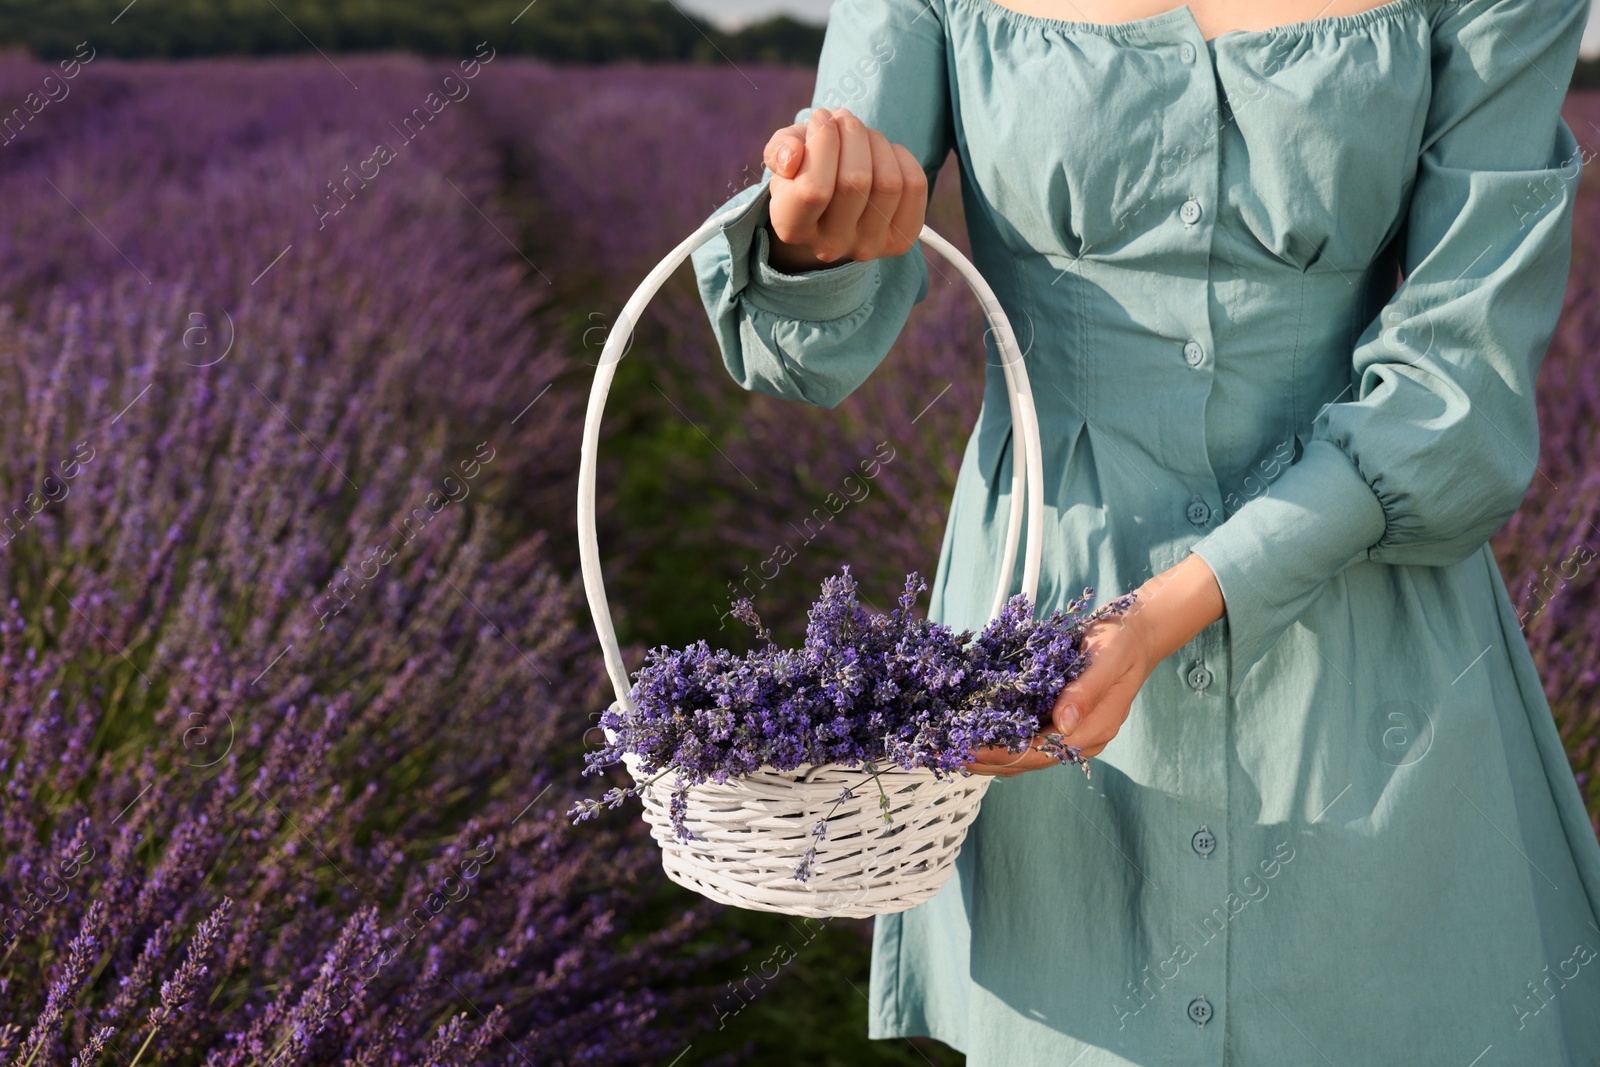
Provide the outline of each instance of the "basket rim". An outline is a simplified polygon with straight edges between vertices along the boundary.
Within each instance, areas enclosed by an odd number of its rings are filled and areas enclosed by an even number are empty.
[[[861,766],[838,762],[816,764],[807,762],[787,770],[765,763],[752,771],[739,774],[729,773],[725,782],[719,783],[709,778],[703,782],[693,783],[690,788],[699,785],[721,785],[738,779],[762,776],[779,776],[788,778],[800,774],[853,772],[862,774],[870,781],[871,773]],[[877,771],[878,775],[892,775],[904,778],[925,778],[936,781],[963,780],[978,776],[971,773],[958,772],[941,776],[931,768],[919,766],[908,768],[891,762]],[[625,752],[622,757],[630,772],[635,772],[634,764],[640,762],[641,757],[631,752]],[[635,773],[650,773],[641,770]],[[795,784],[810,784],[804,781]]]

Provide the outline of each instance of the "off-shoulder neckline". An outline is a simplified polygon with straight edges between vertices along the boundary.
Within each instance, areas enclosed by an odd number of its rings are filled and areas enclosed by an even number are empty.
[[[1146,17],[1118,23],[1099,23],[1069,20],[1031,14],[1015,10],[995,0],[963,0],[979,9],[1018,24],[1070,33],[1083,33],[1111,37],[1140,36],[1155,28],[1174,22],[1185,22],[1199,32],[1192,10],[1187,3]],[[1261,38],[1317,32],[1349,30],[1396,16],[1410,10],[1451,2],[1453,0],[1390,0],[1377,6],[1351,14],[1310,19],[1257,30],[1239,29],[1226,31],[1211,38],[1202,38],[1209,45],[1228,38],[1241,39]]]

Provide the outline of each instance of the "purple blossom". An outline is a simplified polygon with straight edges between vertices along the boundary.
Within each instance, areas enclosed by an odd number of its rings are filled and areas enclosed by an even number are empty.
[[[1026,595],[1013,595],[1000,615],[974,634],[916,616],[917,594],[927,588],[916,574],[908,576],[896,607],[887,614],[870,612],[858,602],[856,582],[847,568],[823,581],[821,596],[811,608],[803,644],[797,649],[780,648],[747,599],[734,612],[764,642],[744,656],[711,647],[703,640],[677,651],[662,645],[649,651],[630,694],[634,709],[627,713],[614,706],[600,717],[615,738],[587,755],[585,773],[596,773],[631,752],[651,781],[676,771],[671,806],[672,825],[682,841],[694,837],[686,822],[689,787],[749,774],[765,766],[784,771],[823,763],[863,769],[869,778],[890,766],[928,769],[941,779],[964,773],[976,747],[1001,747],[1016,753],[1033,747],[1061,690],[1089,665],[1082,638],[1092,623],[1122,613],[1133,603],[1131,593],[1091,611],[1092,589],[1043,618],[1037,618]],[[581,800],[567,813],[580,821],[642,792],[642,783],[607,791],[602,801]],[[1061,761],[1089,767],[1079,750],[1052,733],[1046,750]],[[810,846],[796,869],[805,878],[816,850]],[[826,819],[810,828],[819,841],[826,835]],[[889,801],[879,788],[886,821]]]
[[[545,388],[566,365],[566,339],[540,320],[545,283],[503,236],[522,232],[501,197],[499,135],[465,112],[448,111],[321,233],[310,206],[347,161],[367,156],[388,120],[438,85],[435,63],[406,57],[338,57],[360,94],[322,60],[125,64],[103,55],[74,81],[72,104],[10,144],[0,187],[12,207],[0,229],[0,337],[10,375],[0,403],[0,595],[0,922],[16,932],[0,987],[0,1054],[7,1063],[156,1063],[309,1065],[665,1063],[688,1043],[709,992],[695,970],[733,949],[700,950],[714,907],[643,926],[633,885],[660,860],[642,825],[576,834],[559,812],[582,783],[571,755],[600,672],[563,549],[581,407],[575,389]],[[483,440],[496,451],[465,497],[444,508],[322,629],[313,605],[403,523]],[[44,65],[11,55],[0,60],[0,86],[35,83]],[[225,309],[239,330],[232,354],[208,366],[225,343]],[[476,859],[470,895],[454,892]]]

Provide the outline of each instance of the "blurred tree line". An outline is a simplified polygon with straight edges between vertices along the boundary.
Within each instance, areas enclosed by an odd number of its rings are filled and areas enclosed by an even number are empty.
[[[1600,88],[1600,56],[1584,58],[1580,57],[1576,66],[1570,88],[1579,89],[1595,89]]]
[[[327,52],[403,50],[432,55],[466,55],[484,40],[501,53],[532,55],[555,61],[601,63],[624,59],[693,61],[742,60],[815,65],[821,50],[823,27],[780,16],[728,33],[664,0],[411,0],[131,0],[0,0],[0,49],[22,47],[43,58],[64,58],[86,39],[100,52],[121,57],[181,57],[223,54],[262,55],[306,51],[313,44]],[[1600,89],[1600,57],[1579,58],[1571,85],[1579,89]]]
[[[780,16],[729,34],[663,0],[492,0],[132,0],[0,0],[0,48],[22,47],[45,59],[66,57],[85,39],[101,54],[123,57],[184,57],[221,54],[259,55],[306,51],[314,45],[327,52],[403,50],[424,54],[468,55],[485,40],[501,54],[528,54],[555,61],[599,63],[625,59],[695,61],[747,60],[815,65],[820,52],[823,28]]]

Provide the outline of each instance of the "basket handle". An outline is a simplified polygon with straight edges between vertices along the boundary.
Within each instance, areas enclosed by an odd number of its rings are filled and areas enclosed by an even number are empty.
[[[635,322],[669,276],[691,253],[718,233],[724,221],[743,209],[742,205],[715,216],[679,244],[653,268],[626,303],[615,328],[609,332],[592,385],[582,439],[577,508],[581,570],[586,595],[619,708],[632,711],[629,694],[631,687],[618,644],[601,574],[596,527],[595,498],[597,455],[601,418],[616,368],[631,342]],[[925,224],[918,239],[950,262],[974,290],[1001,352],[1013,425],[1013,465],[1012,498],[999,581],[989,618],[998,616],[1008,598],[1024,511],[1029,519],[1022,591],[1036,602],[1043,538],[1043,480],[1039,429],[1030,381],[1007,316],[990,286],[959,250]]]

